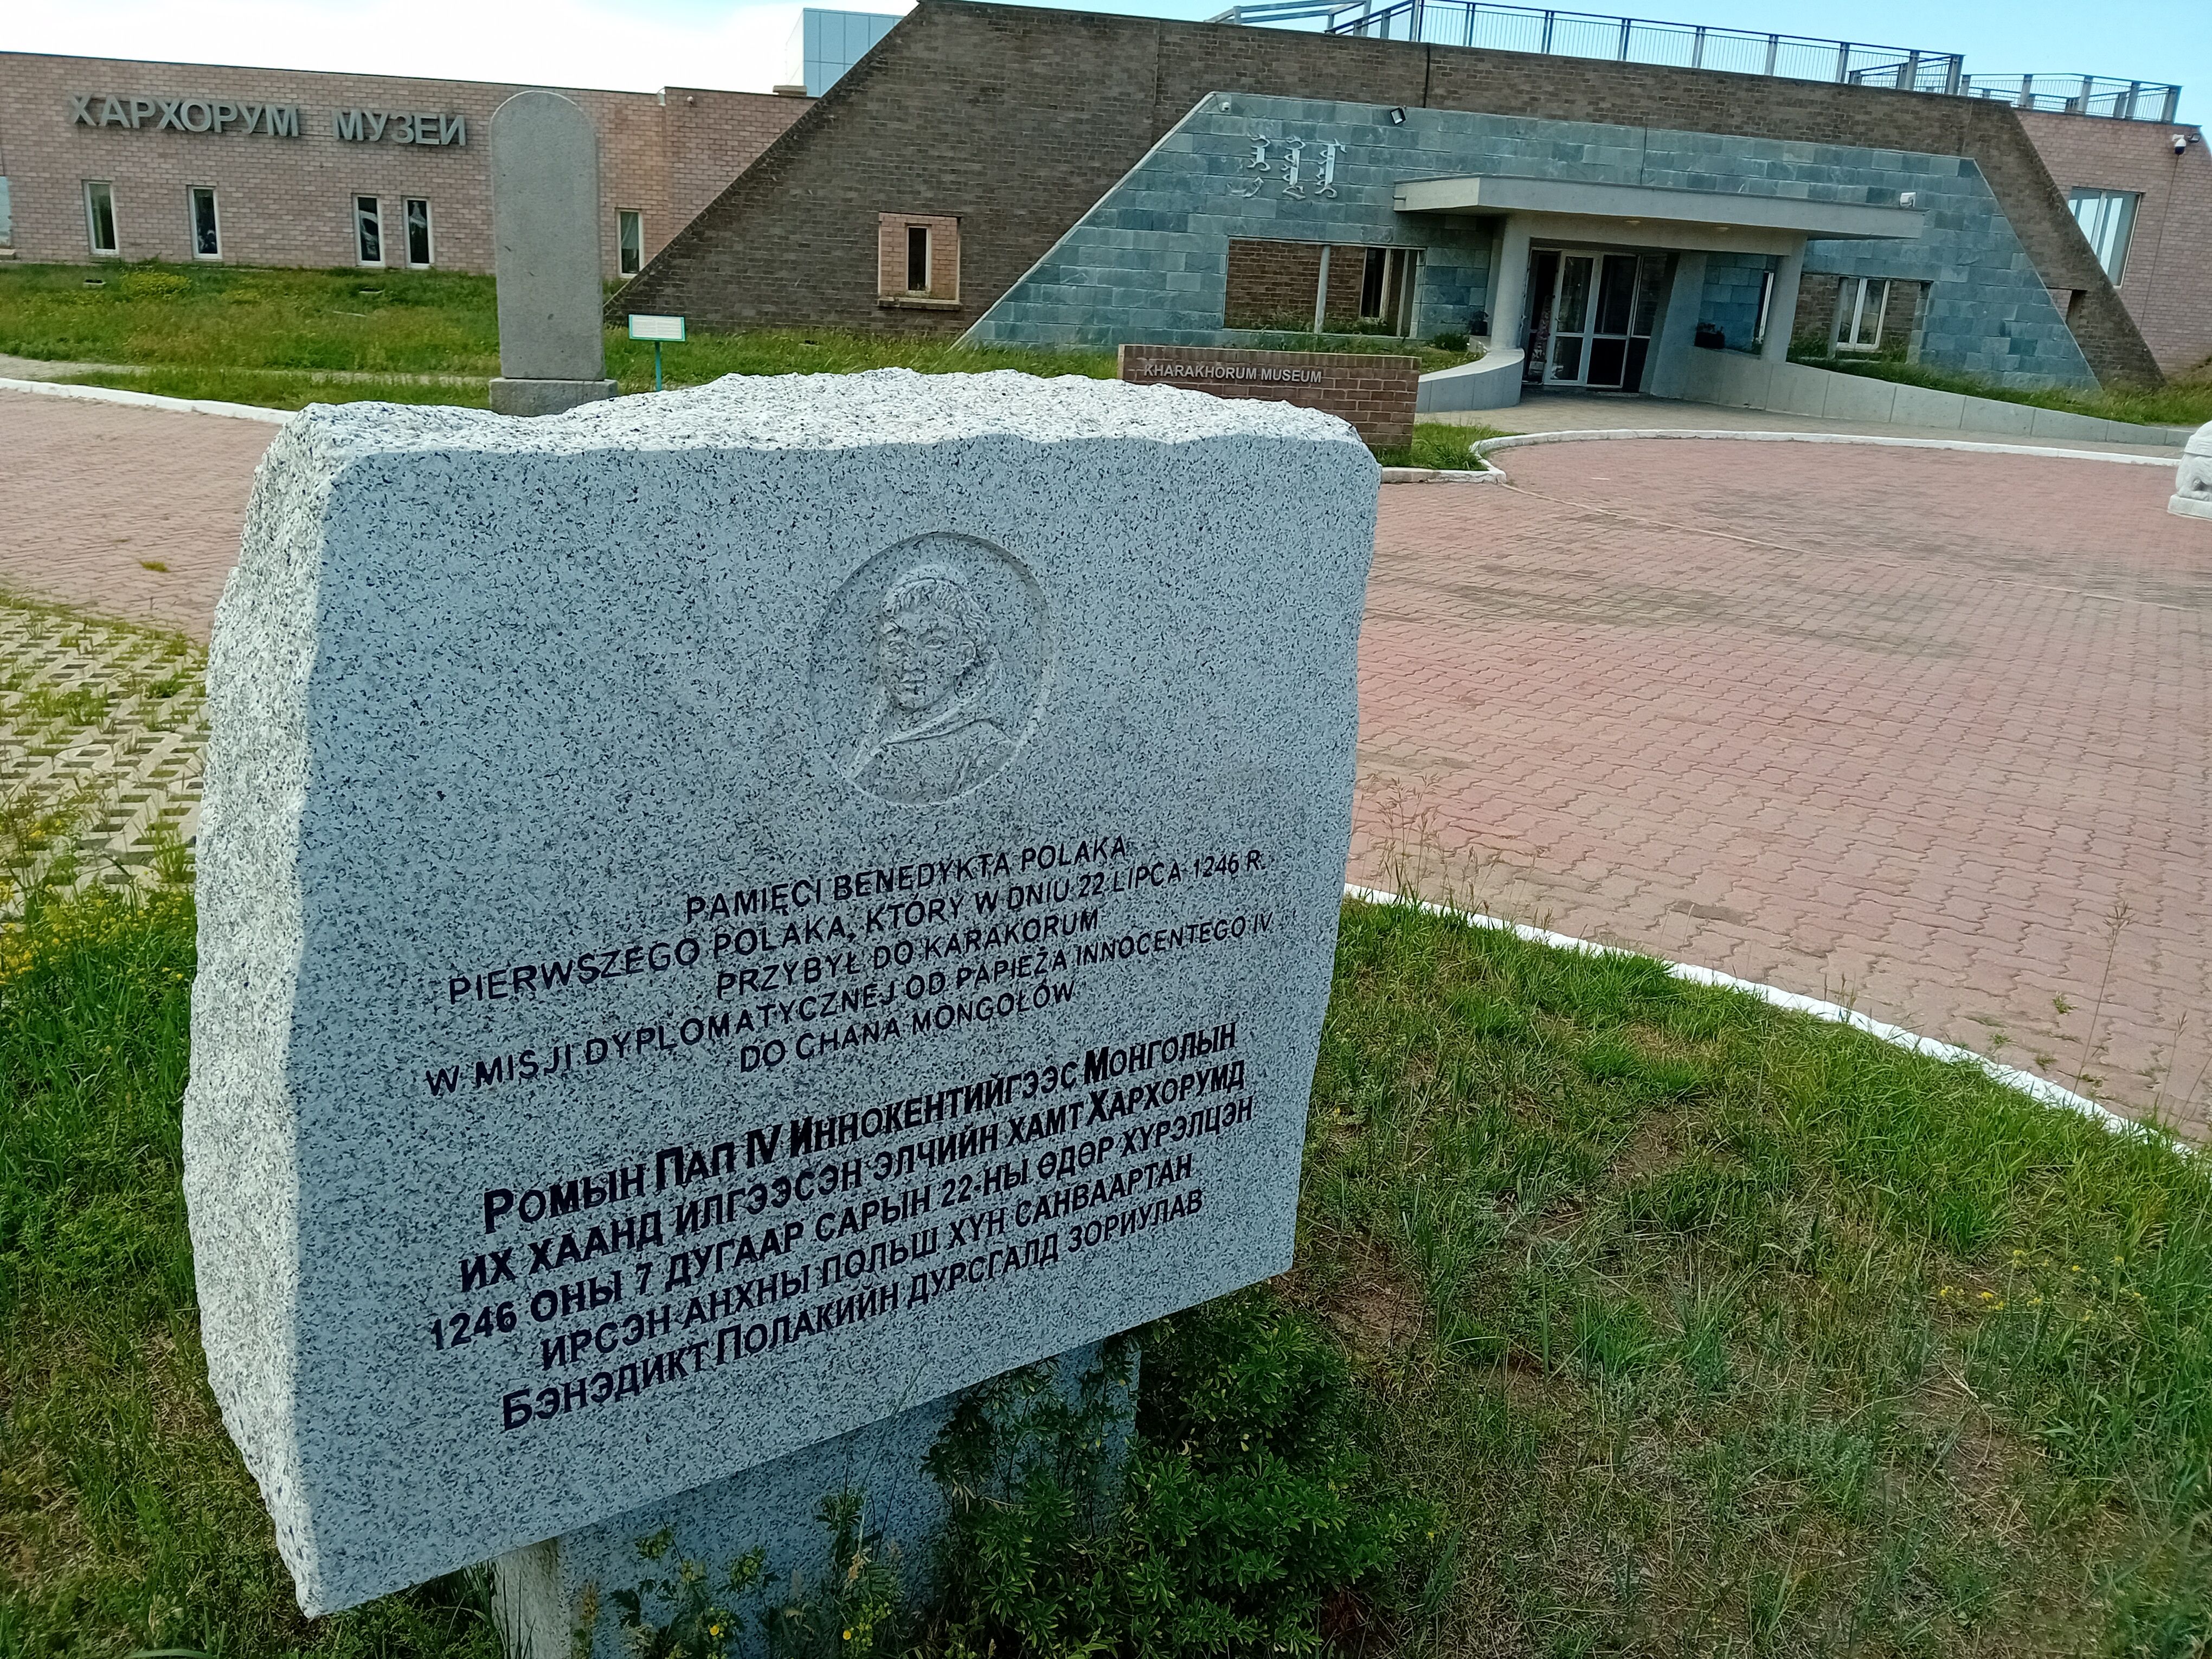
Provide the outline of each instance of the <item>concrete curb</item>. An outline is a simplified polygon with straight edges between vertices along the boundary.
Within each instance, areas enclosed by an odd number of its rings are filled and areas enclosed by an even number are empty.
[[[2113,1112],[2094,1101],[2035,1075],[1996,1061],[1972,1051],[1925,1037],[1848,1008],[1698,966],[1671,962],[1642,952],[1596,944],[1492,916],[1346,883],[1345,896],[1372,904],[1408,906],[1426,914],[1449,917],[1477,927],[1510,931],[1522,939],[1590,956],[1644,957],[1661,962],[1671,977],[1687,982],[1744,993],[1776,1007],[1851,1027],[1891,1044],[1947,1063],[1968,1062],[2000,1085],[2014,1090],[2041,1103],[2082,1115],[2113,1132],[2153,1139],[2185,1155],[2197,1149],[2155,1128]]]
[[[291,420],[293,413],[216,400],[182,399],[115,388],[68,385],[34,380],[0,379],[0,391],[149,408],[169,411],[251,420],[281,426]]]
[[[1435,482],[1483,482],[1500,479],[1504,476],[1493,468],[1477,471],[1460,469],[1435,469],[1415,467],[1386,467],[1382,469],[1381,480],[1383,483],[1406,483]]]
[[[1724,429],[1605,428],[1507,435],[1475,441],[1472,453],[1486,460],[1493,451],[1530,445],[1605,440],[1726,440],[1761,442],[1798,442],[1935,449],[2171,467],[2179,465],[2179,453],[2172,458],[1960,440],[1896,437],[1867,434]]]

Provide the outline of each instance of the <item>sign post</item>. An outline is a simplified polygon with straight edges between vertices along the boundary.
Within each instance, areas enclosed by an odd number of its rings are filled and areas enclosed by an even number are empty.
[[[662,391],[662,344],[666,342],[683,343],[687,339],[686,319],[679,316],[663,316],[631,313],[629,317],[629,336],[635,340],[650,340],[654,343],[655,392]]]

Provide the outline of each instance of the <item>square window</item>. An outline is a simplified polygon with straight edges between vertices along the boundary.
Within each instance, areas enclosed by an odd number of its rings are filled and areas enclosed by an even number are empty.
[[[195,259],[215,260],[222,258],[216,192],[213,187],[191,187],[189,197],[193,252]]]
[[[366,266],[380,266],[384,263],[380,200],[375,196],[360,195],[353,198],[358,264]]]
[[[410,267],[427,268],[434,263],[430,205],[427,198],[406,198],[404,206],[407,246],[407,262]]]
[[[117,225],[112,184],[106,181],[87,181],[84,189],[90,250],[95,256],[113,257],[118,253]]]
[[[623,276],[635,276],[642,269],[642,216],[640,210],[620,210],[618,214],[618,273]]]

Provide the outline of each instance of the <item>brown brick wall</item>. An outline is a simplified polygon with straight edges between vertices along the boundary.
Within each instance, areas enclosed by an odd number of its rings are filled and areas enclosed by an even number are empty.
[[[2170,374],[2185,372],[2212,357],[2212,147],[2193,126],[2041,112],[2021,112],[2018,118],[2063,197],[2075,188],[2117,189],[2140,193],[2136,224],[2118,291],[2162,369]],[[2176,133],[2195,140],[2177,155],[2171,143]]]
[[[1371,447],[1386,450],[1406,447],[1413,441],[1420,362],[1416,357],[1362,353],[1264,351],[1224,349],[1123,344],[1117,353],[1117,374],[1122,380],[1142,384],[1171,385],[1222,397],[1270,398],[1329,412],[1348,421]],[[1297,380],[1232,378],[1238,370],[1313,377]]]
[[[957,332],[981,314],[1208,91],[1240,91],[1630,125],[1965,155],[1976,160],[2047,285],[2084,289],[2075,332],[2100,378],[2156,378],[2156,364],[2070,222],[2064,200],[2009,107],[1977,100],[1707,71],[942,0],[925,0],[674,240],[639,279],[657,308],[684,311],[714,325],[872,323],[876,214],[889,210],[957,214],[964,229],[963,305],[957,313],[908,320],[908,326]]]
[[[1321,270],[1321,249],[1317,243],[1233,239],[1229,243],[1225,289],[1225,326],[1231,328],[1291,328],[1311,329]]]
[[[383,198],[388,263],[404,258],[398,233],[404,199],[420,196],[431,201],[437,267],[467,271],[490,270],[488,127],[492,111],[520,85],[0,53],[0,169],[10,179],[15,254],[22,261],[83,262],[91,259],[82,208],[83,180],[112,181],[122,258],[191,259],[186,191],[198,185],[217,189],[225,264],[337,267],[356,263],[351,200],[357,192]],[[806,108],[809,100],[677,88],[663,94],[562,88],[591,113],[601,139],[603,269],[617,274],[616,211],[642,212],[648,258]],[[70,100],[88,94],[288,104],[301,107],[299,138],[72,125]],[[337,110],[456,112],[467,120],[466,143],[450,147],[342,141],[331,131]]]

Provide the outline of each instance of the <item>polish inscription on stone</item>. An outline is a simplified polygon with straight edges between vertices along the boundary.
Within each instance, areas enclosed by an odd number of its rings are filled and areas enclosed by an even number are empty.
[[[211,1378],[309,1611],[328,1611],[707,1483],[1279,1271],[1289,1263],[1302,1136],[1349,840],[1356,643],[1374,522],[1376,465],[1343,423],[1311,411],[1108,383],[890,374],[744,381],[536,420],[366,404],[312,411],[285,429],[263,469],[215,636],[185,1178]]]

